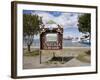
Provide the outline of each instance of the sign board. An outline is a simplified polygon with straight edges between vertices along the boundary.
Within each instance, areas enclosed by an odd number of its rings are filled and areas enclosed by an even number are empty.
[[[49,28],[43,28],[45,27],[41,28],[40,41],[40,49],[43,50],[57,50],[62,49],[62,45],[63,41],[62,43],[63,37],[63,28],[61,28],[59,24],[58,26],[57,24],[58,28],[51,28],[53,29]]]

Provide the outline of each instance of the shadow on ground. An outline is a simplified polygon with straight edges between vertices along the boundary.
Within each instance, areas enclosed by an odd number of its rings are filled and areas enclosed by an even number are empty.
[[[53,57],[53,59],[52,57],[50,61],[57,61],[61,62],[62,61],[67,62],[74,58],[75,57]]]

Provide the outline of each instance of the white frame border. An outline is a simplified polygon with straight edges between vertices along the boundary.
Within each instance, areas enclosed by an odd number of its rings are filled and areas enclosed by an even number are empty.
[[[96,26],[96,9],[92,8],[94,9],[90,8],[85,8],[81,7],[83,8],[74,7],[76,8],[72,7],[66,7],[54,6],[38,5],[21,4],[17,4],[17,76],[27,76],[34,75],[32,76],[41,75],[47,75],[58,74],[62,74],[66,72],[66,74],[73,73],[91,72],[95,72],[96,70],[96,54],[94,54],[96,51],[96,27],[93,26]],[[42,69],[35,69],[23,70],[23,58],[22,60],[23,56],[23,44],[22,39],[23,41],[23,35],[21,35],[23,32],[23,25],[22,18],[23,20],[22,14],[23,16],[22,11],[23,9],[30,10],[41,10],[52,11],[56,11],[71,12],[76,12],[83,13],[81,12],[86,13],[91,13],[91,24],[92,22],[91,29],[91,36],[92,34],[91,39],[92,39],[91,44],[92,44],[91,47],[92,52],[91,55],[91,66],[81,67],[72,67],[68,68],[70,67],[64,68],[58,68]]]

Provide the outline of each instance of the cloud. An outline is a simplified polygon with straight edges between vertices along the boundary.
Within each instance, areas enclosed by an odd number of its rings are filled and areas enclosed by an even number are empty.
[[[48,25],[50,24],[45,24],[49,21],[52,20],[57,24],[63,25],[62,26],[64,29],[63,37],[71,36],[74,37],[79,36],[82,34],[78,31],[77,27],[78,29],[77,23],[78,25],[78,16],[81,15],[77,13],[65,12],[67,13],[61,12],[62,13],[58,16],[56,16],[46,11],[33,11],[32,13],[33,15],[36,14],[42,17],[43,17],[43,23],[48,27],[54,26],[53,27],[57,25],[54,24],[50,25],[52,24]]]
[[[60,24],[61,25],[65,28],[72,27],[76,27],[77,29],[78,18],[78,14],[76,13],[63,13],[62,11],[61,15],[57,16],[55,16],[49,13],[50,12],[42,11],[33,11],[32,14],[36,14],[42,17],[43,17],[43,23],[46,24],[49,20],[53,20],[53,21],[57,23],[55,24]]]
[[[42,17],[43,21],[43,22],[45,25],[48,21],[53,19],[54,17],[48,13],[46,12],[40,11],[36,11],[32,13],[33,15],[36,14]]]

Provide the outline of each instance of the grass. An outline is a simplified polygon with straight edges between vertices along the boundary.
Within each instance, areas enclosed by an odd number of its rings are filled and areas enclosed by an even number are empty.
[[[39,55],[39,50],[35,50],[30,52],[26,51],[24,54],[24,56],[35,56]]]
[[[75,58],[82,62],[88,62],[86,63],[90,62],[90,55],[87,54],[87,53],[81,54],[83,53],[80,54]]]

